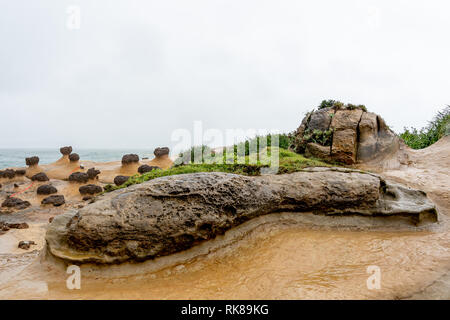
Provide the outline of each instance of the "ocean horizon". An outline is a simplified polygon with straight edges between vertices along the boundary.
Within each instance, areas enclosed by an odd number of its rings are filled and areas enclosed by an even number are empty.
[[[62,156],[58,148],[0,148],[0,169],[5,169],[11,167],[26,167],[25,161],[25,157],[38,156],[40,160],[39,164],[48,164],[56,161]],[[121,159],[123,155],[132,153],[139,155],[140,159],[145,158],[143,157],[153,158],[154,156],[153,152],[154,148],[149,148],[141,149],[137,148],[133,149],[112,149],[90,148],[83,148],[81,149],[74,149],[73,152],[79,154],[81,163],[84,160],[99,162],[114,161],[122,160]]]

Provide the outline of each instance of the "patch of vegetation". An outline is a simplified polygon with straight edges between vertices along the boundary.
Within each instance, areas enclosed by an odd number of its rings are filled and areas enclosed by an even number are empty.
[[[433,144],[443,137],[443,136],[450,135],[450,106],[448,106],[441,111],[436,114],[432,121],[429,122],[427,126],[419,130],[415,128],[404,128],[404,132],[400,134],[400,136],[408,146],[414,149],[422,149],[427,147]]]
[[[231,163],[207,163],[205,158],[205,163],[195,164],[179,164],[167,170],[156,170],[140,175],[135,175],[129,178],[128,181],[120,186],[108,185],[103,188],[108,192],[123,188],[157,178],[168,176],[192,173],[205,172],[222,172],[231,173],[249,176],[256,176],[261,174],[261,169],[270,167],[270,157],[273,152],[278,152],[279,166],[278,174],[295,172],[300,171],[307,167],[329,167],[330,165],[317,159],[308,158],[283,148],[269,147],[265,154],[261,154],[257,157],[251,158],[257,155],[236,156],[235,150],[227,149],[231,152],[224,152],[224,158],[233,159]]]
[[[367,112],[367,109],[365,105],[358,105],[350,104],[345,104],[339,101],[333,100],[329,99],[331,100],[323,100],[321,104],[318,106],[318,110],[319,110],[327,108],[333,108],[337,110],[341,109],[345,109],[350,110],[360,109],[366,112]]]

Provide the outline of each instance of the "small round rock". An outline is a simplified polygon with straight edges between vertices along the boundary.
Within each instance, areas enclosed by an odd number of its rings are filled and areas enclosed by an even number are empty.
[[[153,170],[157,170],[160,169],[158,170],[162,169],[156,166],[152,166],[144,164],[145,165],[143,165],[138,168],[138,172],[141,174],[143,174],[149,172]]]
[[[57,193],[57,189],[53,186],[48,184],[49,185],[43,185],[39,186],[37,190],[37,194],[42,195],[48,195],[52,194]]]

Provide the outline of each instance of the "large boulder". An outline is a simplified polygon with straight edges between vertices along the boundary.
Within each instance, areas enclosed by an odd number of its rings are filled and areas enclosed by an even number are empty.
[[[423,192],[387,182],[378,176],[351,170],[324,168],[283,175],[271,175],[252,177],[223,173],[195,173],[159,178],[112,192],[101,197],[95,202],[79,210],[70,210],[54,218],[46,234],[48,249],[53,255],[72,262],[117,263],[127,261],[139,261],[172,254],[190,248],[203,241],[211,239],[231,228],[256,217],[277,212],[295,212],[299,214],[313,213],[331,215],[355,215],[384,217],[397,215],[411,217],[415,224],[428,218],[436,222],[438,212]]]
[[[308,156],[318,157],[325,160],[337,162],[349,165],[366,162],[376,159],[381,159],[396,156],[399,150],[399,139],[392,130],[390,130],[381,117],[371,112],[367,112],[364,106],[345,105],[339,102],[332,102],[329,107],[324,107],[314,112],[308,114],[303,120],[299,128],[295,131],[291,148],[298,153],[304,153]]]
[[[156,166],[152,166],[144,164],[145,165],[141,165],[138,169],[138,171],[141,175],[142,174],[149,172],[153,170],[158,170],[162,169]]]
[[[125,183],[130,177],[128,176],[119,175],[114,178],[114,184],[117,186],[119,186]]]
[[[88,194],[93,195],[99,193],[101,193],[103,190],[104,189],[100,186],[92,184],[88,184],[88,185],[81,186],[79,189],[80,194],[85,195],[83,194]]]
[[[49,204],[54,206],[57,207],[62,205],[65,203],[65,199],[63,195],[51,195],[51,196],[44,198],[41,202],[41,204],[45,205]]]
[[[159,147],[154,150],[154,155],[157,157],[159,157],[163,156],[168,155],[170,151],[168,147]]]
[[[69,160],[72,162],[76,162],[80,160],[80,156],[76,153],[71,153],[69,156]]]
[[[90,179],[96,179],[97,177],[101,172],[101,171],[94,168],[91,168],[87,170],[87,174],[89,178]]]

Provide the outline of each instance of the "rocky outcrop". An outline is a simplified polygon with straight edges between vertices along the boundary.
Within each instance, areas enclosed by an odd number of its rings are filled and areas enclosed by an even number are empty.
[[[31,179],[32,181],[36,181],[40,182],[49,181],[49,179],[47,175],[43,172],[39,172],[41,173],[38,173],[32,176]]]
[[[130,178],[129,176],[125,176],[119,175],[114,178],[114,184],[118,186],[122,185],[124,183]]]
[[[59,206],[63,205],[65,203],[65,199],[63,195],[52,195],[42,200],[41,204],[46,205],[46,204],[50,204],[56,207]]]
[[[48,195],[52,194],[57,193],[57,189],[53,186],[48,184],[49,185],[42,185],[37,188],[37,194],[40,195]]]
[[[17,176],[24,176],[26,174],[26,170],[24,169],[19,169],[15,170],[16,177]]]
[[[141,165],[138,169],[138,171],[141,175],[142,174],[149,172],[153,170],[158,170],[162,169],[156,166],[152,166],[144,164],[145,165]]]
[[[122,157],[122,164],[126,165],[129,164],[134,163],[138,163],[139,161],[139,156],[135,154],[127,154]]]
[[[60,149],[60,153],[63,155],[70,155],[72,152],[72,148],[71,146],[67,146],[65,147],[61,147]]]
[[[100,186],[92,184],[88,184],[88,185],[81,186],[79,189],[80,194],[85,195],[83,194],[88,194],[93,195],[99,193],[101,193],[103,190],[104,189]]]
[[[401,216],[411,217],[416,224],[427,218],[436,221],[438,212],[423,192],[390,183],[375,175],[349,170],[324,168],[283,175],[250,177],[224,173],[200,173],[163,177],[106,194],[93,203],[79,210],[71,210],[54,218],[46,234],[48,249],[53,255],[73,262],[117,263],[131,260],[139,261],[172,254],[190,248],[203,241],[211,239],[231,228],[258,216],[279,212],[313,213],[330,215]]]
[[[367,162],[376,159],[386,158],[396,156],[399,151],[399,138],[390,130],[381,117],[373,113],[369,112],[362,106],[345,105],[335,101],[333,106],[320,109],[307,115],[303,120],[300,126],[294,134],[293,143],[291,147],[294,151],[329,161],[333,161],[350,165],[357,163]]]
[[[87,173],[81,172],[75,172],[71,174],[70,175],[68,179],[68,180],[72,182],[84,183],[88,182],[89,178],[89,176]]]
[[[17,209],[19,210],[24,209],[30,206],[31,206],[30,202],[14,197],[9,197],[3,202],[1,206],[4,207]]]

